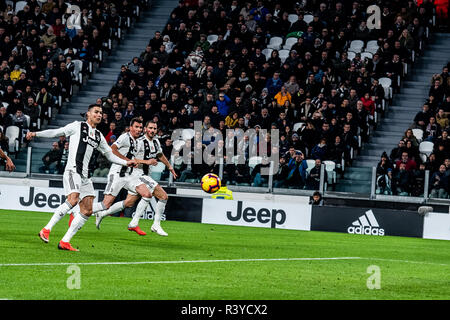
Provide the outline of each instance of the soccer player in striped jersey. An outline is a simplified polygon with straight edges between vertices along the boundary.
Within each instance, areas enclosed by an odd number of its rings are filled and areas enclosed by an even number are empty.
[[[140,197],[150,199],[152,195],[149,189],[142,183],[138,184],[134,181],[136,176],[133,173],[134,168],[130,168],[123,166],[113,164],[110,169],[108,176],[107,183],[104,193],[105,196],[102,202],[95,203],[93,206],[93,212],[97,218],[99,212],[107,210],[106,215],[122,211],[125,207],[132,207]],[[120,158],[127,160],[134,158],[138,150],[138,142],[136,139],[141,135],[143,127],[142,122],[139,118],[133,118],[130,122],[130,131],[121,135],[111,147],[114,154]],[[128,189],[128,194],[125,200],[113,203],[122,188]],[[127,229],[143,236],[147,234],[137,225],[130,224]],[[99,223],[96,227],[99,228]]]
[[[144,187],[154,196],[159,200],[154,207],[155,214],[154,217],[154,222],[150,230],[162,236],[168,235],[162,228],[160,224],[162,214],[164,213],[165,207],[168,200],[168,196],[164,189],[153,179],[149,176],[150,170],[150,166],[154,166],[158,163],[157,159],[163,162],[176,180],[177,176],[173,168],[163,153],[160,143],[155,137],[157,130],[157,124],[152,121],[148,121],[145,127],[145,135],[137,139],[138,145],[138,149],[136,155],[136,160],[139,166],[132,171],[135,178],[132,183],[136,189]],[[135,214],[129,225],[129,229],[138,227],[139,220],[143,215],[152,198],[148,196],[143,196],[137,206]],[[96,224],[98,229],[103,218],[108,215],[118,212],[111,209],[96,213]]]
[[[57,208],[49,223],[39,232],[39,237],[48,244],[50,231],[55,224],[63,218],[66,213],[78,204],[80,208],[80,214],[75,217],[68,230],[58,245],[58,248],[64,250],[79,251],[71,246],[70,241],[75,234],[77,233],[92,214],[93,201],[95,197],[95,194],[92,181],[89,175],[89,169],[94,152],[99,151],[111,162],[124,166],[136,166],[136,160],[131,160],[127,161],[116,156],[112,151],[101,132],[96,128],[102,119],[102,106],[95,105],[90,105],[86,114],[87,121],[76,121],[61,128],[50,130],[46,130],[39,132],[28,132],[26,137],[29,141],[35,137],[52,138],[62,136],[70,137],[69,151],[68,158],[63,177],[63,184],[67,198],[66,202]]]

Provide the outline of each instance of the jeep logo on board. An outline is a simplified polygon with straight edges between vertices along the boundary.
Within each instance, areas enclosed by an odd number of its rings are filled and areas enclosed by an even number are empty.
[[[231,221],[237,221],[242,218],[246,223],[251,223],[257,220],[261,223],[270,223],[271,228],[275,228],[277,225],[281,225],[285,223],[286,219],[286,211],[279,209],[275,209],[261,208],[257,211],[254,207],[247,207],[243,209],[243,205],[242,201],[238,201],[237,207],[237,211],[235,214],[231,211],[227,211],[227,218]]]

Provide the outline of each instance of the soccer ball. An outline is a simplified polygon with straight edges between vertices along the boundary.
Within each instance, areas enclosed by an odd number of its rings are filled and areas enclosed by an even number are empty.
[[[217,192],[220,188],[221,186],[221,182],[220,177],[215,174],[211,173],[207,173],[209,174],[204,175],[201,180],[201,186],[203,190],[204,191],[208,193],[213,193]]]

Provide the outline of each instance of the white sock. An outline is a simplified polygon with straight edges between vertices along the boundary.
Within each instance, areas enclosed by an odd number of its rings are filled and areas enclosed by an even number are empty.
[[[93,204],[93,213],[95,213],[99,211],[106,210],[106,208],[104,204],[102,203],[104,202],[98,202]]]
[[[138,204],[133,218],[128,226],[129,228],[133,228],[137,227],[140,219],[144,214],[147,208],[151,198],[148,198],[142,197]]]
[[[48,223],[44,228],[50,230],[55,226],[57,222],[58,222],[73,208],[71,204],[67,201],[66,201],[58,207],[52,217]]]
[[[97,216],[98,215],[102,217],[113,214],[119,212],[124,209],[124,201],[119,201],[121,202],[114,203],[109,209],[97,212]]]
[[[80,214],[76,215],[71,225],[66,233],[62,239],[63,242],[70,242],[72,238],[82,227],[88,219],[89,217],[80,212]]]
[[[160,226],[161,216],[164,213],[167,200],[159,200],[157,204],[156,205],[154,217],[154,221],[153,225],[158,226]]]

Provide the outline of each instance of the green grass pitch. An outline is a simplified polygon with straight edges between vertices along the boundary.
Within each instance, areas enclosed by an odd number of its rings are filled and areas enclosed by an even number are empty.
[[[128,218],[107,218],[103,221],[101,230],[96,230],[93,216],[72,240],[72,246],[79,247],[80,253],[57,250],[57,244],[67,229],[68,217],[64,218],[54,229],[50,235],[50,243],[46,244],[39,239],[37,234],[50,218],[51,213],[43,213],[0,210],[0,299],[148,299],[152,300],[265,299],[299,300],[306,299],[450,299],[450,247],[447,241],[394,237],[384,237],[317,232],[212,225],[182,222],[166,221],[161,223],[170,237],[161,237],[149,231],[152,221],[142,220],[140,225],[148,234],[143,237],[127,230]],[[371,265],[379,267],[379,279],[380,289],[369,289],[366,282],[373,274],[366,272]],[[68,272],[68,266],[78,263],[79,270],[79,289],[69,289],[67,285],[74,275]],[[332,257],[357,257],[361,259],[341,260],[288,260],[288,258],[327,258]],[[152,261],[187,262],[183,263],[127,264],[133,262],[148,262]],[[82,263],[123,262],[123,264],[84,264]],[[192,262],[196,260],[227,260],[211,262]],[[7,265],[32,263],[50,265]],[[286,259],[252,261],[250,259]]]

